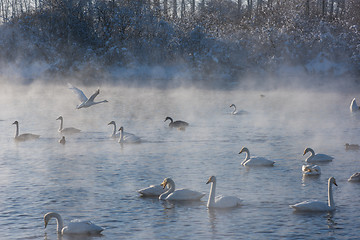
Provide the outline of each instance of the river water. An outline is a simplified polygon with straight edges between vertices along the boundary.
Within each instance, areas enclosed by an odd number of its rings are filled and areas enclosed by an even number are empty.
[[[102,86],[100,94],[96,99],[110,101],[85,109],[75,110],[78,100],[66,85],[35,84],[18,86],[3,84],[0,93],[1,108],[0,117],[0,219],[1,239],[98,239],[91,237],[57,236],[55,219],[44,229],[43,215],[51,210],[61,214],[66,224],[73,219],[90,220],[105,229],[100,239],[357,239],[360,232],[360,217],[360,185],[346,181],[354,173],[360,170],[360,159],[358,151],[345,151],[344,143],[360,143],[360,114],[349,113],[349,104],[354,95],[332,91],[310,92],[290,90],[275,91],[209,90],[190,88],[178,88],[169,90],[115,86]],[[207,193],[200,202],[170,202],[140,197],[136,190],[152,184],[160,184],[165,177],[171,177],[179,188],[187,188]],[[337,210],[333,213],[299,214],[294,212],[288,205],[311,199],[327,201],[327,178],[335,176],[338,186],[333,189]],[[237,196],[244,201],[242,207],[226,210],[207,210],[206,205],[210,186],[205,184],[208,178],[213,175],[217,176],[217,194]],[[302,177],[301,168],[305,158],[302,154],[306,147],[311,147],[317,152],[334,156],[333,162],[321,166],[322,174],[318,177]],[[240,165],[245,156],[237,154],[244,145],[253,155],[262,156],[276,161],[275,166],[268,168],[247,168]],[[112,120],[143,140],[140,144],[121,144],[110,138],[112,127],[106,124]],[[57,131],[60,123],[55,119],[61,114],[64,118],[64,126],[80,128],[82,133],[66,136],[66,145],[57,143],[61,136]],[[39,139],[23,142],[14,142],[15,126],[11,124],[16,120],[20,122],[20,133],[29,132],[42,135]],[[187,121],[191,124],[185,131],[171,130],[164,121],[166,116]],[[247,112],[239,115],[231,115],[230,103]],[[97,87],[80,87],[88,97]]]

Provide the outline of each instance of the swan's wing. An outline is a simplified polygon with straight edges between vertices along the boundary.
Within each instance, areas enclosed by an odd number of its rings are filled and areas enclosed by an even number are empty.
[[[76,87],[75,87],[69,83],[68,84],[69,89],[70,89],[77,95],[78,99],[82,102],[86,102],[88,99],[85,95],[82,90],[81,90]]]
[[[178,189],[180,190],[176,190],[167,197],[166,200],[191,200],[199,200],[206,194],[199,192],[187,189]]]
[[[359,182],[360,180],[360,173],[358,172],[356,173],[355,173],[347,180],[350,181],[355,181]]]
[[[245,166],[273,166],[275,162],[267,159],[263,157],[253,157],[249,159],[245,164]]]
[[[224,196],[220,195],[215,198],[215,206],[219,208],[226,208],[235,207],[241,204],[241,199],[238,198],[233,196]]]
[[[124,134],[124,141],[128,142],[129,143],[137,143],[141,142],[141,138],[133,134],[132,134],[126,133],[128,134]]]
[[[100,92],[100,91],[98,88],[95,93],[91,95],[91,98],[90,96],[89,101],[94,101],[94,100],[96,97]]]
[[[292,205],[289,206],[297,211],[303,211],[307,212],[318,211],[326,211],[330,210],[330,207],[324,202],[319,201],[315,200],[313,201],[307,200],[309,201],[305,201]]]
[[[148,187],[143,189],[138,190],[139,193],[143,195],[141,196],[158,196],[165,192],[166,191],[168,190],[166,189],[165,189],[160,185],[152,185]]]
[[[62,231],[67,234],[99,234],[104,229],[99,226],[96,225],[89,221],[85,221],[73,220],[67,225],[69,226],[64,227]]]

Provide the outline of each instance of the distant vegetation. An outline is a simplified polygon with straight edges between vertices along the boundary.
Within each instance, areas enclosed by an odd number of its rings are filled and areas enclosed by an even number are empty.
[[[108,1],[74,0],[14,0],[0,0],[0,17],[2,21],[0,32],[0,62],[3,70],[12,65],[22,69],[36,64],[41,67],[33,75],[40,74],[45,77],[64,76],[73,76],[79,73],[87,73],[86,77],[89,81],[106,73],[134,71],[124,77],[130,78],[139,74],[137,70],[143,67],[158,69],[143,75],[144,78],[173,78],[172,73],[187,73],[189,78],[210,81],[216,79],[237,80],[250,75],[277,75],[282,73],[282,69],[297,69],[305,73],[328,76],[359,76],[360,69],[360,0],[239,0],[235,1],[225,0],[112,0]],[[323,63],[327,66],[315,67]]]

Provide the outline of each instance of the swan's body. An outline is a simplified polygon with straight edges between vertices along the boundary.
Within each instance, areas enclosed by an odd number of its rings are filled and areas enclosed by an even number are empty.
[[[231,104],[230,106],[231,107],[229,108],[234,107],[234,109],[232,113],[230,114],[235,115],[238,113],[236,107],[236,105],[235,104]]]
[[[65,136],[61,136],[63,137],[59,140],[59,143],[64,144],[66,143]]]
[[[302,171],[303,175],[320,175],[321,173],[321,168],[317,165],[307,164],[302,166]]]
[[[76,128],[71,127],[65,128],[63,128],[63,123],[64,121],[62,116],[60,116],[55,120],[60,120],[60,126],[58,130],[60,133],[65,134],[72,134],[81,132],[82,131]]]
[[[345,146],[345,150],[359,150],[360,148],[360,146],[357,144],[352,144],[346,143]]]
[[[354,173],[348,180],[350,182],[360,182],[360,172],[356,172],[358,173]]]
[[[98,102],[94,102],[95,97],[100,93],[100,92],[99,88],[90,98],[87,98],[83,91],[75,87],[70,84],[68,84],[69,89],[71,89],[77,96],[81,103],[75,107],[78,109],[85,108],[87,108],[93,105],[101,103],[108,102],[107,100],[100,101]]]
[[[122,125],[119,129],[119,133],[120,133],[118,142],[121,143],[140,143],[141,141],[141,139],[135,135],[133,134],[125,134]]]
[[[250,153],[248,149],[245,147],[243,147],[239,153],[240,154],[244,152],[246,153],[246,154],[245,158],[241,164],[241,165],[246,166],[269,166],[269,167],[273,166],[275,162],[267,159],[263,157],[250,157]]]
[[[175,185],[174,181],[170,178],[165,178],[161,185],[164,189],[167,185],[169,188],[166,192],[162,193],[159,197],[160,200],[164,200],[183,201],[193,201],[200,200],[205,194],[203,193],[187,189],[181,189],[175,190]]]
[[[137,192],[139,192],[142,196],[147,197],[158,197],[163,193],[167,191],[168,190],[164,189],[161,185],[150,185],[149,187],[138,190]]]
[[[60,214],[54,212],[50,212],[44,215],[45,228],[46,228],[51,218],[55,218],[57,221],[57,232],[60,234],[85,234],[89,235],[96,234],[100,234],[104,229],[94,224],[89,221],[82,221],[74,220],[72,221],[66,226],[63,225],[63,220]]]
[[[120,131],[116,131],[117,127],[116,129],[116,125],[115,121],[112,121],[108,123],[108,125],[112,125],[114,126],[113,128],[113,132],[111,136],[110,137],[115,139],[119,139],[120,137]],[[124,137],[125,139],[127,135],[134,135],[134,134],[123,131]]]
[[[180,130],[185,130],[188,125],[189,127],[189,124],[188,123],[184,121],[178,120],[174,122],[172,118],[170,117],[166,117],[164,121],[165,123],[168,120],[170,120],[169,127],[174,128],[176,128]]]
[[[14,137],[16,141],[24,141],[29,140],[36,139],[40,137],[40,135],[33,134],[29,133],[26,133],[19,135],[19,125],[18,121],[14,121],[13,125],[14,123],[16,126],[16,130],[15,137]]]
[[[210,208],[230,208],[239,206],[241,204],[241,200],[239,198],[232,196],[222,196],[222,195],[215,197],[216,183],[216,178],[215,176],[211,176],[208,180],[206,184],[207,184],[211,183],[211,185],[209,197],[207,204],[207,207]]]
[[[359,111],[360,107],[357,105],[356,100],[354,97],[352,101],[351,100],[350,109],[351,112]]]
[[[306,148],[304,151],[303,155],[304,155],[309,152],[312,154],[305,160],[308,163],[314,163],[319,162],[317,163],[324,162],[328,162],[333,160],[333,157],[330,156],[325,154],[315,154],[314,150],[310,148]]]
[[[305,201],[298,203],[294,205],[289,206],[297,211],[310,212],[316,212],[331,211],[335,210],[335,205],[333,197],[332,188],[332,184],[337,185],[334,177],[330,177],[328,180],[328,203],[315,200],[313,201]]]

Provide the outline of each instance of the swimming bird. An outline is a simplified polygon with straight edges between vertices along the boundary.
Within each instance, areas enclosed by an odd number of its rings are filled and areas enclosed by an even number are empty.
[[[241,204],[241,200],[239,198],[232,196],[224,196],[220,195],[216,197],[215,198],[216,182],[216,178],[215,176],[211,176],[206,183],[207,184],[211,183],[210,193],[209,196],[207,204],[207,208],[230,208],[239,206]]]
[[[360,146],[357,144],[352,144],[346,143],[345,146],[345,150],[359,150],[360,148]]]
[[[36,139],[40,137],[40,135],[33,134],[29,133],[26,133],[19,135],[19,125],[18,121],[15,121],[12,123],[16,125],[16,127],[15,140],[18,141],[24,141],[29,140]]]
[[[314,150],[311,148],[306,148],[304,151],[303,155],[304,155],[309,152],[312,154],[305,160],[308,163],[314,163],[318,162],[319,163],[324,162],[328,162],[333,160],[333,157],[330,156],[325,154],[315,154]]]
[[[167,189],[162,187],[159,183],[159,185],[151,185],[148,187],[138,190],[136,191],[142,195],[140,196],[147,197],[158,197],[163,193],[167,191]]]
[[[75,107],[78,109],[85,108],[87,108],[93,105],[101,103],[108,102],[107,100],[103,100],[98,102],[94,102],[95,97],[100,93],[100,91],[99,89],[95,91],[95,93],[88,99],[83,92],[83,91],[74,86],[69,83],[68,82],[68,87],[76,94],[79,99],[81,103]]]
[[[60,116],[55,120],[60,120],[60,126],[58,130],[60,133],[65,134],[72,134],[81,132],[82,131],[78,129],[73,127],[63,128],[63,123],[64,121],[62,116]]]
[[[357,104],[356,101],[356,100],[354,97],[353,100],[351,102],[350,107],[350,111],[353,112],[358,111],[360,108]]]
[[[161,184],[161,185],[164,189],[167,185],[169,188],[166,192],[162,193],[159,197],[160,200],[165,200],[184,201],[193,201],[200,200],[205,194],[203,193],[187,189],[181,189],[175,190],[175,185],[174,181],[170,178],[165,178]]]
[[[59,143],[64,144],[66,143],[65,136],[61,136],[63,137],[59,140]]]
[[[332,189],[332,185],[333,183],[336,187],[337,186],[336,181],[334,177],[330,177],[328,180],[328,203],[315,200],[311,201],[311,200],[301,202],[290,206],[292,208],[296,211],[311,212],[318,212],[331,211],[335,210],[335,206]]]
[[[245,158],[241,164],[241,165],[246,166],[269,166],[269,167],[273,166],[275,162],[267,159],[263,157],[250,157],[250,153],[248,149],[249,148],[244,147],[240,150],[239,154],[245,152],[246,155]]]
[[[189,124],[188,123],[184,121],[178,120],[174,122],[172,118],[170,117],[166,117],[164,121],[165,123],[168,120],[170,120],[169,127],[174,128],[176,128],[180,130],[185,130],[188,125],[189,127]]]
[[[130,133],[126,134],[125,135],[124,130],[123,126],[121,126],[118,131],[120,132],[119,138],[118,142],[121,143],[139,143],[141,142],[141,138],[133,134],[128,134]]]
[[[231,107],[229,108],[234,107],[234,109],[232,113],[230,114],[235,115],[238,113],[236,107],[236,105],[235,104],[231,104],[230,106]]]
[[[321,168],[317,165],[307,164],[302,166],[302,171],[303,175],[320,175],[321,173]]]
[[[104,229],[101,227],[96,225],[89,221],[84,221],[74,220],[72,221],[66,226],[63,225],[63,220],[60,214],[53,212],[49,212],[44,215],[45,228],[46,228],[50,219],[55,218],[57,221],[57,232],[60,234],[82,234],[93,235],[100,234]]]
[[[356,172],[358,173],[354,173],[348,180],[350,182],[360,182],[360,172]]]

